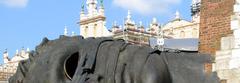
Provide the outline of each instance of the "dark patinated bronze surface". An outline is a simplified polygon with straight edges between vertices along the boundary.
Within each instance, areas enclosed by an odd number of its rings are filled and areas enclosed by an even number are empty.
[[[163,51],[155,50],[149,47],[145,46],[141,46],[129,44],[122,40],[118,40],[110,38],[89,38],[85,39],[80,36],[72,37],[60,36],[60,38],[55,40],[49,40],[46,38],[44,38],[41,44],[35,48],[37,50],[31,52],[29,56],[29,60],[21,61],[17,70],[17,73],[9,79],[9,83],[218,83],[218,79],[216,73],[212,73],[208,74],[204,71],[204,64],[212,61],[210,56],[196,53],[192,53],[175,51]]]

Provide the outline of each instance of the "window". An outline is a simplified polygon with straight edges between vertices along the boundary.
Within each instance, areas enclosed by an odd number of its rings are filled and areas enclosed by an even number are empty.
[[[180,38],[185,38],[185,33],[186,32],[182,31],[180,33]]]
[[[87,36],[88,32],[88,26],[86,26],[84,30],[84,36]]]
[[[97,35],[97,24],[95,24],[94,27],[94,32],[93,33],[95,38]]]
[[[198,31],[195,27],[192,31],[192,36],[197,38],[198,36]]]

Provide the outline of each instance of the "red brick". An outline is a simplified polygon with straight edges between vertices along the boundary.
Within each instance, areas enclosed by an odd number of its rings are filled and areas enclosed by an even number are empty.
[[[220,50],[220,46],[221,42],[220,43],[221,37],[223,37],[229,35],[227,34],[232,34],[232,30],[231,32],[230,27],[231,16],[233,13],[233,7],[235,0],[202,0],[200,20],[200,35],[199,52],[202,53],[208,54],[215,55],[216,50]]]

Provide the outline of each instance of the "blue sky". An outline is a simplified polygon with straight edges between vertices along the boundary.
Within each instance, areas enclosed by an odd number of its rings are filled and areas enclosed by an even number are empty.
[[[1,57],[0,59],[0,63],[2,63],[2,52],[7,48],[10,53],[10,58],[15,53],[16,49],[21,49],[22,47],[29,48],[34,51],[36,45],[40,43],[43,37],[47,37],[50,39],[55,39],[59,37],[59,35],[63,35],[63,30],[65,25],[67,26],[69,31],[73,31],[79,34],[79,27],[76,23],[78,23],[81,6],[83,3],[84,5],[86,0],[0,0],[0,53]],[[105,12],[107,19],[107,27],[110,29],[114,21],[118,21],[118,24],[123,24],[123,20],[127,15],[127,11],[130,9],[132,12],[132,16],[133,20],[137,23],[141,20],[146,27],[150,23],[153,17],[155,17],[158,19],[159,23],[164,24],[174,18],[174,14],[177,9],[181,13],[182,18],[187,20],[191,20],[190,11],[191,0],[104,0]]]

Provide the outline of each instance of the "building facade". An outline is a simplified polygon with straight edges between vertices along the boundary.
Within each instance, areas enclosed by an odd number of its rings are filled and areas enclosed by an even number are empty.
[[[199,11],[200,5],[199,6],[200,1],[198,0],[193,0],[192,7],[192,21],[187,21],[180,18],[180,13],[176,11],[175,19],[174,19],[168,23],[167,23],[163,26],[162,26],[158,23],[156,18],[153,18],[152,22],[149,25],[149,27],[144,27],[141,22],[137,25],[131,18],[131,12],[129,11],[124,23],[124,25],[113,25],[111,31],[108,30],[105,25],[106,21],[105,22],[106,16],[105,18],[104,12],[103,1],[101,0],[101,4],[99,8],[97,6],[97,0],[88,0],[86,1],[87,7],[87,13],[85,13],[84,6],[82,6],[82,9],[80,17],[80,23],[79,21],[80,27],[80,35],[81,35],[86,38],[89,37],[98,37],[113,36],[114,38],[118,38],[125,39],[126,41],[138,43],[147,44],[149,43],[149,38],[152,37],[156,37],[173,38],[179,39],[188,38],[198,38],[199,36],[199,23],[200,15]]]
[[[10,59],[9,56],[8,52],[6,49],[5,52],[3,54],[3,59],[4,63],[0,65],[0,81],[5,81],[9,79],[14,73],[15,75],[16,69],[17,71],[18,64],[20,61],[25,60],[29,58],[29,49],[25,50],[23,47],[20,52],[17,50],[15,55]]]
[[[176,10],[175,18],[169,22],[164,25],[163,28],[164,35],[171,37],[175,39],[193,38],[199,38],[199,34],[200,20],[200,12],[201,0],[192,0],[191,9],[192,20],[190,21],[185,20],[181,18],[180,13],[177,11]]]
[[[101,0],[101,6],[99,7],[97,7],[98,1],[96,0],[88,0],[86,1],[87,7],[87,12],[85,12],[85,9],[83,4],[80,16],[80,23],[79,21],[80,29],[80,36],[81,34],[84,38],[93,37],[102,37],[111,36],[111,32],[107,29],[105,24],[106,22],[106,18],[104,14],[104,10],[103,1]]]
[[[158,23],[156,18],[153,18],[152,22],[151,23],[147,29],[145,29],[145,28],[142,24],[142,22],[139,23],[139,25],[135,24],[135,23],[132,19],[131,13],[132,12],[128,11],[128,14],[126,18],[127,18],[124,23],[124,25],[117,25],[117,23],[115,22],[112,28],[112,33],[113,38],[118,39],[124,39],[126,42],[136,44],[145,45],[149,45],[149,39],[152,38],[163,37],[161,28],[159,23]],[[121,27],[122,26],[124,27]]]
[[[180,16],[180,13],[177,11],[175,15],[175,18],[163,26],[162,28],[164,35],[175,39],[193,38],[199,38],[199,26],[200,22],[199,20],[200,16],[199,14],[200,10],[199,12],[194,12],[196,13],[192,14],[192,21],[183,20]]]
[[[117,25],[115,22],[112,29],[114,39],[115,38],[123,39],[131,43],[139,44],[143,44],[148,45],[151,38],[155,38],[172,39],[188,39],[193,38],[197,39],[199,36],[199,19],[193,19],[193,21],[187,21],[180,18],[180,13],[177,11],[173,20],[162,26],[159,23],[156,18],[153,18],[152,22],[149,25],[149,27],[144,27],[141,21],[139,24],[135,24],[135,23],[131,18],[131,13],[129,10],[124,25]],[[199,18],[199,11],[192,16]],[[124,27],[121,27],[122,26]]]

